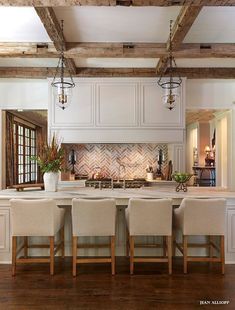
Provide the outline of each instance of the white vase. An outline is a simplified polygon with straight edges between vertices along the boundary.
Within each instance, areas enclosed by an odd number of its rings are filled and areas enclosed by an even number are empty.
[[[147,181],[153,181],[153,173],[147,173]]]
[[[45,191],[50,192],[56,192],[57,190],[58,185],[59,173],[49,172],[45,172],[43,176],[44,184]]]

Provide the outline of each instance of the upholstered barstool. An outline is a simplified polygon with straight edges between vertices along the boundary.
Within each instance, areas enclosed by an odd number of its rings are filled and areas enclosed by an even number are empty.
[[[226,199],[196,199],[186,198],[182,200],[180,207],[174,210],[174,230],[180,230],[182,234],[183,244],[181,244],[175,240],[174,241],[175,245],[183,255],[184,263],[184,273],[187,273],[187,268],[188,262],[220,262],[222,274],[224,274],[225,268],[224,245],[225,225],[226,203]],[[201,248],[205,247],[209,249],[209,257],[188,256],[188,247]],[[192,243],[188,244],[188,236],[208,236],[209,242],[204,244]],[[214,236],[220,236],[220,247],[213,240]],[[213,257],[213,249],[220,253],[220,257]]]
[[[50,274],[54,275],[54,256],[60,248],[62,256],[64,256],[64,209],[58,208],[54,200],[48,199],[29,200],[21,199],[10,199],[11,212],[12,249],[12,274],[14,277],[16,270],[16,263],[43,263],[50,262]],[[40,258],[28,258],[28,248],[50,248],[50,257]],[[43,244],[38,245],[34,244],[30,245],[28,241],[28,237],[49,237],[50,243],[49,245]],[[17,250],[17,237],[24,237],[24,242]],[[55,245],[55,235],[60,231],[60,242]],[[24,248],[24,258],[17,258],[17,256]]]
[[[130,274],[133,274],[134,270],[134,263],[145,262],[168,262],[168,271],[170,275],[172,272],[172,199],[130,199],[128,207],[126,210],[127,234],[128,232],[127,241],[127,250],[130,254]],[[137,247],[143,248],[148,246],[155,247],[163,247],[163,257],[145,257],[143,258],[134,256],[134,248]],[[134,238],[138,236],[163,236],[163,245],[161,244],[148,245],[142,244],[135,244]]]
[[[112,275],[116,274],[115,273],[115,238],[116,208],[116,204],[114,199],[96,199],[98,200],[90,199],[72,199],[72,224],[73,246],[73,276],[76,276],[76,268],[77,264],[82,263],[111,263],[111,267]],[[77,258],[77,254],[79,248],[96,248],[94,247],[110,248],[111,253],[110,257],[101,258]],[[110,244],[83,244],[78,242],[80,237],[110,237]]]

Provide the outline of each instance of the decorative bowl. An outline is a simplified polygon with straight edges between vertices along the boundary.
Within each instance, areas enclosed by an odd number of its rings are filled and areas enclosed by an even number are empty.
[[[179,192],[181,190],[185,192],[187,191],[187,184],[186,184],[190,179],[193,175],[193,174],[186,173],[182,173],[176,172],[172,174],[172,179],[179,184],[176,187],[176,191]]]

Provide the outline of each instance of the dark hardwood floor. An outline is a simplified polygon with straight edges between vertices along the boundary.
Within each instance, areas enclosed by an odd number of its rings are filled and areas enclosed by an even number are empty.
[[[168,276],[166,264],[135,264],[135,275],[129,276],[128,259],[124,258],[117,258],[117,272],[116,276],[111,276],[109,264],[89,265],[78,266],[78,275],[76,279],[72,277],[71,263],[70,259],[56,261],[56,276],[49,276],[49,266],[45,264],[37,265],[18,265],[16,277],[12,278],[10,265],[0,265],[0,310],[43,309],[95,309],[99,310],[108,309],[122,309],[126,310],[137,309],[143,310],[147,309],[235,309],[235,265],[226,265],[226,276],[221,276],[219,266],[215,265],[210,268],[208,263],[196,263],[190,264],[188,276],[182,273],[182,263],[181,259],[174,260],[173,276]],[[229,305],[200,305],[200,301],[229,301]]]

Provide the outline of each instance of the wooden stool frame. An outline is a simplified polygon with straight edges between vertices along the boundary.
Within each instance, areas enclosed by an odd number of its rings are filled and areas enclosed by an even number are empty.
[[[72,273],[75,278],[77,274],[77,264],[102,263],[111,263],[111,271],[112,275],[115,275],[115,236],[111,236],[110,239],[110,244],[78,244],[78,236],[73,236],[72,244],[73,262]],[[79,248],[110,248],[111,255],[110,257],[82,258],[77,258],[77,253]]]
[[[201,244],[193,243],[188,243],[188,235],[183,235],[183,243],[177,243],[175,237],[174,240],[174,256],[175,254],[175,248],[179,248],[178,249],[183,255],[184,266],[183,269],[185,274],[187,274],[188,270],[188,262],[202,262],[217,263],[221,263],[221,273],[224,274],[225,272],[225,262],[224,241],[224,235],[216,236],[220,238],[220,246],[218,247],[214,242],[214,237],[217,237],[211,235],[206,237],[208,239],[207,243],[199,243]],[[208,248],[209,256],[207,257],[192,256],[188,256],[188,248]],[[217,251],[219,255],[219,257],[214,257],[213,254],[213,250]]]
[[[172,237],[170,236],[162,236],[164,242],[160,243],[150,244],[135,244],[134,237],[136,236],[130,236],[128,231],[127,230],[126,245],[126,255],[131,257],[130,258],[130,274],[133,275],[134,271],[134,263],[139,263],[143,262],[144,263],[148,262],[155,263],[160,262],[164,262],[168,263],[168,273],[172,275]],[[163,256],[157,257],[135,257],[134,254],[134,249],[136,248],[162,248],[163,250]]]
[[[49,236],[49,238],[50,244],[41,244],[29,245],[27,236],[24,236],[24,242],[22,246],[21,247],[17,249],[17,237],[22,237],[20,236],[12,236],[12,276],[16,276],[16,264],[38,263],[50,263],[50,275],[54,275],[54,257],[59,250],[61,250],[61,255],[63,259],[65,254],[64,247],[64,227],[62,227],[59,232],[60,236],[60,242],[56,244],[55,243],[55,236]],[[49,248],[50,250],[50,256],[44,258],[28,257],[28,249],[32,249],[30,248]],[[17,258],[17,256],[23,249],[24,251],[24,257]]]

